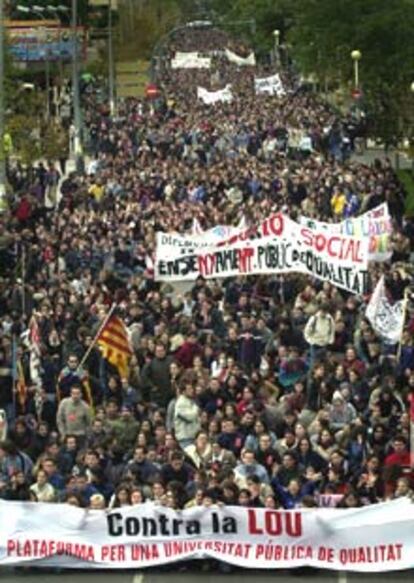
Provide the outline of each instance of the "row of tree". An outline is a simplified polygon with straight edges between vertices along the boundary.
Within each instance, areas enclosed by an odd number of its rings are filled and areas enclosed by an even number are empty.
[[[388,142],[403,137],[414,138],[414,94],[410,89],[414,79],[414,0],[173,0],[118,0],[116,35],[118,57],[126,58],[149,57],[157,42],[176,25],[198,18],[209,18],[218,26],[227,27],[237,36],[244,36],[253,43],[258,53],[264,55],[274,48],[274,30],[280,31],[279,42],[292,58],[300,71],[306,76],[311,74],[325,87],[332,91],[340,88],[350,95],[353,85],[353,67],[350,53],[356,49],[361,52],[360,75],[363,98],[360,103],[370,117],[372,134],[382,137]],[[77,0],[81,24],[93,26],[99,18],[105,23],[108,10],[89,6],[88,0]],[[70,7],[72,0],[38,0],[38,5],[65,4]],[[19,5],[33,5],[33,0],[20,0]]]
[[[288,50],[302,73],[315,75],[320,83],[331,88],[345,87],[350,91],[353,81],[352,51],[357,49],[361,52],[360,75],[363,98],[363,105],[372,121],[372,132],[387,140],[414,135],[414,93],[410,90],[414,79],[414,0],[211,0],[207,4],[222,23],[230,26],[233,21],[255,19],[256,25],[253,39],[258,50],[264,53],[272,49],[274,42],[273,30],[280,30],[280,41]],[[247,29],[245,34],[251,34],[251,29]]]

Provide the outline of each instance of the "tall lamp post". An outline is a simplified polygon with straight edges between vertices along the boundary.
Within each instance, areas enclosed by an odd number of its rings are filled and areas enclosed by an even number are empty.
[[[280,32],[277,28],[273,31],[274,43],[274,56],[275,64],[278,65],[279,63],[279,56],[280,36]]]
[[[362,55],[360,51],[356,49],[351,52],[351,59],[353,60],[354,66],[354,88],[355,90],[359,90],[359,62],[361,58]]]
[[[73,104],[74,110],[74,151],[76,167],[77,171],[82,171],[83,167],[82,127],[82,123],[80,103],[79,73],[78,50],[77,25],[78,16],[77,11],[77,0],[72,0],[72,19],[71,23],[73,43],[72,77]]]
[[[5,133],[4,112],[5,108],[4,95],[4,35],[3,2],[0,0],[0,206],[3,206],[3,202],[6,194],[6,168],[4,140]]]
[[[414,177],[414,154],[413,152],[412,159],[411,170]],[[412,94],[412,95],[414,99],[414,81],[413,81],[410,86],[410,90]],[[412,147],[414,147],[414,135],[412,138]],[[414,464],[414,449],[412,450],[413,460],[413,466]],[[414,390],[413,392],[413,400],[414,398]],[[413,441],[414,439],[414,431],[413,433]],[[413,108],[413,113],[414,111],[414,106]],[[414,405],[413,407],[413,412],[414,410]],[[413,419],[413,423],[414,423],[414,417]],[[413,429],[414,429],[414,425],[413,424]]]
[[[110,113],[113,117],[116,113],[115,81],[114,80],[114,65],[113,42],[113,34],[112,11],[112,0],[108,0],[108,51],[109,83],[109,95]]]

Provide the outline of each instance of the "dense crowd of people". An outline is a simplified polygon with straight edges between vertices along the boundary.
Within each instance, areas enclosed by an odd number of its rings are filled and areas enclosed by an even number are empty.
[[[414,389],[414,320],[410,301],[401,346],[386,345],[374,332],[364,315],[367,298],[346,294],[329,284],[296,274],[211,280],[199,278],[188,287],[154,282],[153,265],[156,231],[190,233],[195,218],[204,230],[216,225],[254,224],[276,210],[332,221],[354,216],[387,201],[393,220],[392,261],[370,266],[372,285],[385,273],[390,301],[400,300],[413,281],[409,265],[414,253],[414,224],[404,216],[404,192],[390,163],[382,161],[370,166],[354,161],[351,155],[360,127],[357,117],[337,113],[287,68],[281,74],[286,93],[280,97],[254,95],[254,77],[272,73],[270,66],[238,67],[220,54],[226,46],[243,55],[249,52],[220,32],[190,29],[176,33],[156,79],[163,97],[155,101],[123,100],[114,119],[97,99],[98,87],[91,82],[83,92],[83,115],[89,155],[84,171],[60,177],[57,162],[27,168],[17,161],[9,160],[8,179],[13,192],[8,210],[0,216],[0,499],[67,503],[96,510],[152,502],[174,508],[219,504],[274,508],[315,507],[329,505],[350,508],[410,494],[414,482],[410,467],[410,399]],[[128,376],[123,376],[103,358],[96,346],[83,358],[113,302],[128,330],[133,351]],[[167,63],[175,50],[213,52],[213,68],[206,70],[172,70]],[[213,90],[232,83],[234,101],[206,106],[196,100],[197,85]],[[33,343],[39,348],[38,365],[33,364]]]

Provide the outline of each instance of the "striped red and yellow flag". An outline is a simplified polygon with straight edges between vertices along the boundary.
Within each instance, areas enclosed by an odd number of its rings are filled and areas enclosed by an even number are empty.
[[[111,316],[101,331],[98,337],[97,342],[101,350],[103,357],[111,364],[117,368],[121,377],[127,377],[129,373],[129,360],[132,354],[132,350],[130,345],[126,328],[121,319],[116,316]]]

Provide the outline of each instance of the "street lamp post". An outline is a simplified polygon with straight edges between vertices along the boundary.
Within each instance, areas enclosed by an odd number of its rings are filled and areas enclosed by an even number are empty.
[[[4,30],[3,7],[3,2],[0,0],[0,204],[2,207],[6,192],[6,168],[4,140],[5,131],[4,116],[5,105],[4,98]]]
[[[115,87],[114,76],[114,66],[113,43],[113,35],[112,12],[112,0],[108,0],[108,54],[109,78],[109,95],[110,113],[113,117],[116,113]]]
[[[351,57],[353,61],[354,65],[354,89],[357,90],[359,89],[359,62],[361,58],[362,54],[359,50],[353,50],[351,53]]]
[[[280,36],[280,32],[277,28],[273,31],[274,41],[274,56],[275,64],[278,65],[279,63],[279,56]]]
[[[414,154],[413,152],[412,157],[411,171],[412,173],[414,177]],[[413,81],[410,86],[410,90],[414,98],[414,81]],[[413,460],[413,468],[414,466],[414,449],[412,450]],[[414,147],[414,135],[412,138],[412,147]],[[413,421],[413,440],[414,438],[414,419]],[[412,398],[414,399],[414,390]],[[414,107],[413,110],[414,112]]]
[[[77,12],[77,0],[72,0],[72,19],[71,23],[73,43],[72,80],[73,101],[74,115],[74,152],[77,171],[81,171],[83,167],[82,131],[82,124],[80,102],[79,75],[78,54],[77,21],[78,17]]]

